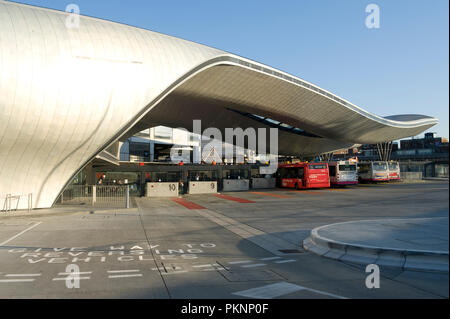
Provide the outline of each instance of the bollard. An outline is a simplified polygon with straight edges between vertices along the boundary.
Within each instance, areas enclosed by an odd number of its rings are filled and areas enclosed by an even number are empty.
[[[10,194],[8,194],[7,197],[6,206],[6,210],[7,212],[11,211],[11,199],[12,195]]]
[[[92,205],[94,206],[96,202],[96,187],[94,184],[92,187]]]
[[[32,193],[29,193],[28,196],[28,211],[29,213],[32,209],[33,202],[32,201]]]
[[[13,197],[17,200],[16,205],[15,211],[17,211],[19,207],[19,202],[21,198],[21,195],[17,195]]]
[[[5,198],[5,201],[4,202],[2,211],[8,212],[9,210],[10,212],[11,200],[11,194],[7,194]]]
[[[130,208],[130,203],[129,199],[130,201],[129,194],[129,185],[127,185],[126,190],[126,208]]]

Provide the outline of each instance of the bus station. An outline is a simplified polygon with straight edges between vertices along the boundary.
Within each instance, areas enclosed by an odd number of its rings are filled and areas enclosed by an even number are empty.
[[[402,162],[391,157],[393,142],[422,134],[440,122],[435,116],[415,114],[379,116],[327,90],[282,70],[215,48],[149,30],[87,16],[77,16],[81,27],[66,27],[71,13],[0,0],[0,183],[0,298],[148,298],[152,299],[303,298],[448,298],[448,159],[438,159],[447,175],[427,178],[401,170]],[[377,151],[372,159],[361,159],[351,154],[336,158],[335,153],[376,144]],[[381,269],[381,288],[368,285],[366,279],[371,266]]]

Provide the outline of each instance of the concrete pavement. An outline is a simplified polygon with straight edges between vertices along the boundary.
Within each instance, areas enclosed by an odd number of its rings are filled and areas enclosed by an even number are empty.
[[[258,298],[263,290],[268,298],[448,298],[448,274],[418,272],[395,268],[382,269],[380,289],[369,289],[365,286],[366,274],[364,268],[353,263],[323,258],[303,249],[301,243],[314,228],[334,223],[366,219],[407,218],[437,218],[448,217],[448,184],[442,183],[400,185],[367,185],[343,189],[327,189],[307,191],[294,191],[282,189],[266,190],[255,193],[244,192],[228,193],[228,198],[206,195],[183,196],[183,200],[195,204],[184,206],[178,200],[137,198],[137,210],[110,210],[50,215],[36,215],[0,218],[0,298]],[[79,282],[79,288],[69,288],[67,284],[74,280]],[[80,270],[71,275],[69,265],[76,265]],[[232,201],[229,196],[243,200]]]

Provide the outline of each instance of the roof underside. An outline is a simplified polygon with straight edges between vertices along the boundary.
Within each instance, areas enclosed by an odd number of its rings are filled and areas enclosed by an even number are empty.
[[[185,128],[192,132],[193,119],[202,119],[202,130],[208,127],[218,128],[224,137],[225,128],[262,128],[279,127],[279,153],[285,155],[312,155],[350,147],[356,144],[377,143],[416,135],[438,122],[432,117],[417,115],[400,115],[382,118],[367,112],[325,91],[319,92],[311,86],[302,85],[294,78],[287,79],[280,74],[268,69],[256,70],[242,60],[238,63],[236,57],[225,57],[222,61],[200,71],[193,70],[193,75],[187,75],[183,82],[175,87],[164,99],[151,109],[123,138],[128,137],[137,132],[148,127],[160,125]],[[297,132],[257,119],[267,118],[283,124],[284,126],[296,128]],[[299,135],[298,130],[305,133]]]

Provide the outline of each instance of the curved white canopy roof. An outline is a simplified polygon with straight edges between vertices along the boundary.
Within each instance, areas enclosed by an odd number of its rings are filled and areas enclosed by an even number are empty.
[[[7,194],[18,195],[33,194],[35,207],[49,207],[72,177],[101,151],[119,139],[150,125],[165,125],[190,128],[193,119],[202,119],[203,126],[228,127],[269,127],[268,122],[257,122],[251,114],[273,119],[308,132],[304,134],[280,130],[279,152],[288,155],[316,154],[351,146],[356,143],[376,143],[416,135],[436,124],[438,119],[418,115],[379,117],[329,92],[303,80],[262,64],[213,48],[154,32],[99,19],[81,16],[79,28],[68,28],[65,23],[69,13],[3,1],[0,1],[0,198]]]

